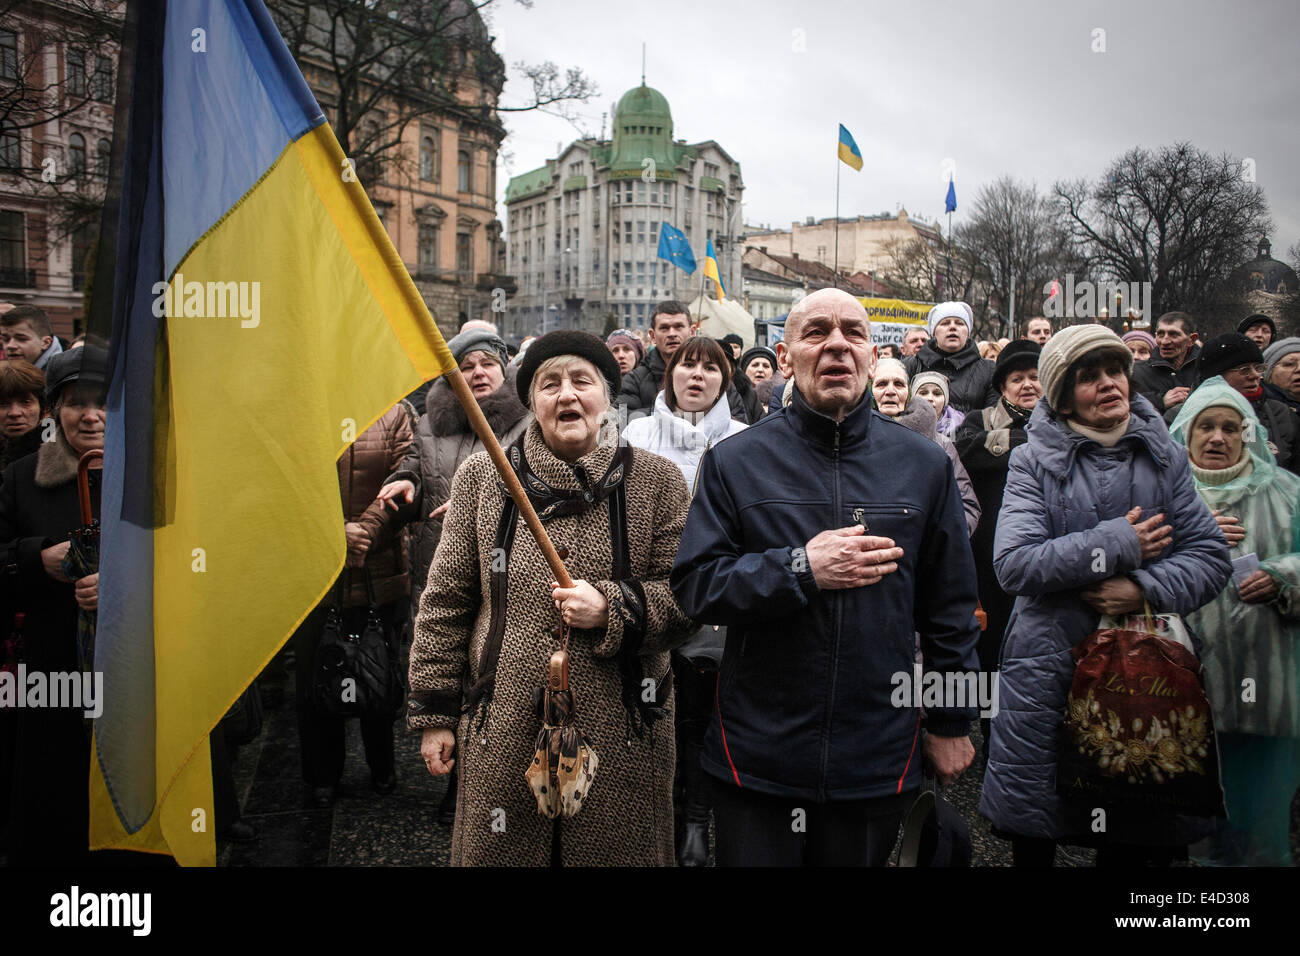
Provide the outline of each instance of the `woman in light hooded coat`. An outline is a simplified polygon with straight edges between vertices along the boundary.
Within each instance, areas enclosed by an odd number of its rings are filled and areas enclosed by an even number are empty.
[[[628,444],[667,458],[678,466],[693,497],[703,455],[714,445],[748,427],[732,419],[726,391],[732,368],[722,345],[710,338],[698,336],[688,339],[668,361],[663,388],[656,397],[652,416],[631,421],[622,434]],[[677,845],[677,861],[682,867],[707,865],[710,800],[700,761],[704,737],[712,711],[715,684],[724,633],[706,625],[672,654],[677,700],[678,809],[681,816]]]
[[[1196,493],[1186,452],[1172,441],[1156,409],[1131,387],[1132,354],[1116,334],[1102,326],[1084,325],[1063,329],[1044,346],[1037,368],[1045,392],[1027,424],[1027,442],[1013,451],[995,537],[994,566],[1002,588],[1017,596],[1000,655],[999,710],[993,719],[989,758],[979,808],[1001,837],[1011,839],[1016,866],[1051,866],[1058,842],[1098,846],[1098,866],[1172,861],[1211,829],[1206,821],[1149,809],[1062,799],[1056,785],[1058,745],[1075,668],[1070,650],[1097,629],[1102,614],[1121,615],[1142,610],[1144,599],[1155,612],[1188,615],[1217,596],[1232,575],[1227,543],[1210,510]],[[1099,806],[1105,813],[1105,832],[1094,830]]]
[[[1248,401],[1219,375],[1204,381],[1182,407],[1171,429],[1172,438],[1188,447],[1197,493],[1216,513],[1236,559],[1254,554],[1260,567],[1241,582],[1230,584],[1211,602],[1188,616],[1188,624],[1202,640],[1206,683],[1214,714],[1228,816],[1197,861],[1217,865],[1291,866],[1290,806],[1300,780],[1300,557],[1296,518],[1300,505],[1300,479],[1277,466],[1266,444],[1268,436]]]

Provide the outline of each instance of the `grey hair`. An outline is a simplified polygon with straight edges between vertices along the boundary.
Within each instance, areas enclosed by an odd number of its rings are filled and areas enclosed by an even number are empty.
[[[565,354],[551,357],[541,362],[535,371],[529,385],[529,399],[528,404],[530,411],[534,409],[533,399],[537,383],[544,373],[563,370],[578,362],[583,362],[595,368],[594,364],[581,356],[572,354]],[[608,404],[611,408],[616,404],[611,384],[597,367],[597,376],[604,386]]]

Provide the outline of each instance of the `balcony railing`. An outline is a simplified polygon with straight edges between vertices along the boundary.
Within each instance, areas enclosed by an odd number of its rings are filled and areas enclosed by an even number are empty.
[[[36,288],[36,274],[35,270],[26,269],[0,268],[0,287],[15,288]]]

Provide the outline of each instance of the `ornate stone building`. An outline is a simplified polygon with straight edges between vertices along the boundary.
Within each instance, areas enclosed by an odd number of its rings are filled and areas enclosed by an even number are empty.
[[[355,128],[354,139],[376,147],[375,154],[358,159],[357,173],[401,257],[444,335],[450,338],[468,318],[499,322],[507,298],[515,292],[514,280],[506,272],[501,223],[496,218],[496,170],[498,149],[506,133],[495,110],[504,84],[505,68],[476,9],[460,0],[436,0],[414,14],[409,25],[398,20],[382,26],[393,31],[386,50],[365,67],[375,79],[362,81],[356,99],[366,101],[367,111]],[[339,129],[340,69],[326,51],[343,48],[344,67],[348,66],[346,39],[330,39],[330,9],[342,0],[323,0],[306,14],[302,0],[280,4],[272,0],[267,3],[329,121]],[[384,74],[386,59],[409,63],[407,73]],[[422,87],[417,77],[426,69],[436,69],[437,81]]]
[[[575,141],[543,166],[512,178],[505,192],[509,223],[507,272],[518,277],[519,292],[508,304],[504,333],[514,339],[559,327],[578,327],[601,333],[607,326],[646,327],[654,304],[666,297],[692,301],[701,291],[703,261],[708,240],[712,240],[729,298],[739,299],[741,292],[740,208],[743,185],[739,164],[712,139],[692,144],[673,138],[673,121],[666,97],[643,84],[625,93],[616,107],[611,140],[583,139]],[[666,222],[685,233],[698,265],[692,276],[657,255],[660,225]],[[710,282],[707,295],[716,294]]]
[[[59,0],[32,0],[21,4],[7,4],[0,16],[0,303],[37,305],[49,314],[55,333],[69,339],[81,331],[86,262],[96,228],[108,173],[112,134],[117,52],[111,37],[120,31],[123,3],[70,3]]]

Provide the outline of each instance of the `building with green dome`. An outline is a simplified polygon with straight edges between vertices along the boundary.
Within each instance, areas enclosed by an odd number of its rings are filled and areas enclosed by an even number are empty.
[[[725,286],[738,297],[741,285],[742,182],[740,165],[713,140],[691,143],[673,138],[672,114],[665,95],[643,83],[623,94],[613,114],[612,139],[577,139],[541,167],[512,178],[507,186],[507,271],[518,279],[518,291],[508,302],[502,333],[512,340],[560,327],[583,328],[600,334],[611,321],[621,327],[645,328],[655,303],[669,297],[690,301],[700,294],[706,243],[712,239]],[[660,224],[666,221],[687,235],[698,267],[691,275],[657,256]]]

